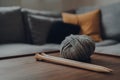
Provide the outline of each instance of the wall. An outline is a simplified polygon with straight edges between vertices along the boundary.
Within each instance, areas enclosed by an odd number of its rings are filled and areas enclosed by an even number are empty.
[[[62,0],[22,0],[21,2],[21,6],[24,7],[31,8],[32,9],[45,10],[57,11],[61,11],[62,10],[61,6],[62,8],[61,1]]]
[[[76,8],[84,6],[88,6],[95,5],[96,1],[97,0],[62,0],[62,5],[63,3],[62,8],[64,10],[75,9]]]
[[[120,0],[62,0],[62,5],[63,3],[62,8],[62,10],[68,10],[72,8],[74,9],[78,7],[89,6],[95,6],[93,5],[98,6],[104,6],[115,3],[120,2]]]
[[[21,0],[0,0],[0,6],[20,6],[21,4]]]
[[[103,6],[115,3],[120,2],[120,0],[96,0],[96,2],[97,4],[95,5],[99,6]]]
[[[73,9],[78,8],[76,7],[89,6],[94,5],[99,6],[103,6],[108,5],[114,3],[120,2],[120,0],[0,0],[0,6],[11,6],[16,5],[28,8],[42,10],[58,11]]]

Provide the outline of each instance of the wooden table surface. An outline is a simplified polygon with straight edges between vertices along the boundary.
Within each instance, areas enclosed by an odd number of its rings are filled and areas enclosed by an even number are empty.
[[[94,54],[92,57],[92,63],[95,64],[103,66],[110,68],[114,70],[113,72],[108,74],[109,73],[99,73],[86,70],[74,68],[72,67],[64,66],[56,64],[45,62],[40,61],[38,62],[35,60],[33,56],[24,57],[9,59],[4,60],[0,60],[0,80],[120,80],[120,58],[118,57],[105,56],[103,55]],[[53,54],[48,54],[51,55],[55,55],[53,56],[59,55],[59,53],[55,53]]]

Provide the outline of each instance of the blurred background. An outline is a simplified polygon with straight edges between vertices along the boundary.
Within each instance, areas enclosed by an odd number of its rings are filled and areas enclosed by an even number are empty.
[[[57,11],[61,11],[73,9],[80,7],[87,6],[95,6],[93,5],[100,6],[105,6],[109,4],[120,2],[120,0],[0,0],[0,6],[20,6],[26,8],[41,10]]]

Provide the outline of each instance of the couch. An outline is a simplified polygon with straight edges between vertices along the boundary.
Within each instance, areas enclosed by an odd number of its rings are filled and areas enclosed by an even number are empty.
[[[0,59],[3,59],[16,57],[29,55],[33,55],[33,53],[37,52],[41,52],[58,51],[59,49],[59,45],[60,43],[65,37],[66,36],[70,35],[71,33],[76,34],[79,32],[79,27],[74,27],[74,25],[66,24],[62,22],[61,16],[60,12],[41,11],[40,11],[23,8],[17,7],[0,7],[0,44]],[[76,11],[74,10],[68,10],[70,11],[65,11],[68,12],[73,13]],[[34,27],[32,28],[31,25],[36,27]],[[58,31],[56,32],[55,30],[57,29]],[[62,28],[63,28],[65,29],[63,30]],[[67,32],[65,31],[68,30]],[[30,17],[30,21],[29,19]],[[61,27],[59,26],[63,26]],[[70,26],[70,30],[69,28]]]
[[[80,30],[79,26],[65,23],[62,21],[61,12],[40,11],[36,10],[28,9],[26,8],[14,7],[0,7],[0,59],[8,58],[17,56],[32,55],[36,52],[58,51],[60,47],[60,43],[65,39],[65,37],[70,35],[71,34],[78,35],[80,31]],[[99,7],[101,9],[101,35],[103,40],[99,42],[95,42],[96,47],[95,52],[98,53],[106,54],[111,55],[115,55],[120,56],[120,12],[120,3],[116,3],[116,4],[109,5],[104,7]],[[95,9],[98,8],[98,7],[88,6],[90,7],[86,7],[78,8],[73,10],[65,11],[66,12],[70,13],[79,14],[87,12]]]

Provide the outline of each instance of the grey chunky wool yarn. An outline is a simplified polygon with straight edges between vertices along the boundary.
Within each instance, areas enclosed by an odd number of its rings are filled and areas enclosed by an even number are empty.
[[[69,59],[80,61],[89,62],[90,61],[90,57],[92,54],[93,53],[94,53],[95,48],[95,44],[93,40],[89,37],[86,35],[71,35],[69,36],[68,36],[64,39],[66,40],[63,40],[60,46],[60,53],[62,57]]]

